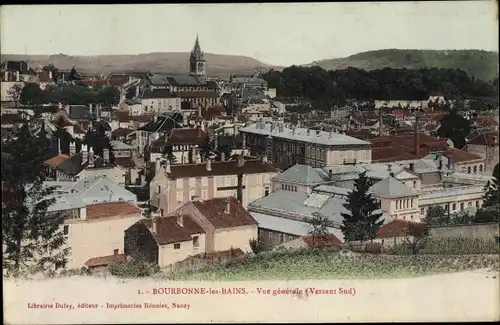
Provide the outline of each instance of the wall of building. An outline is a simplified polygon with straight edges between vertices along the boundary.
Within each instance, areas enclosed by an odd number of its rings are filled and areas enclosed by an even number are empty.
[[[272,181],[272,190],[273,192],[281,190],[290,191],[301,193],[306,193],[310,194],[312,191],[312,187],[307,186],[288,182],[279,180],[276,180]]]
[[[205,234],[198,234],[191,237],[198,236],[198,240],[199,246],[197,247],[193,246],[193,240],[180,242],[179,241],[180,247],[177,249],[174,248],[175,243],[165,245],[161,245],[158,252],[159,256],[158,258],[160,267],[165,267],[175,263],[183,260],[192,255],[200,254],[205,252]]]
[[[214,234],[215,236],[215,251],[223,251],[240,248],[245,252],[252,252],[249,241],[253,239],[257,239],[258,235],[257,225],[253,225],[249,226],[223,229],[216,229]]]
[[[159,248],[155,240],[150,232],[143,223],[136,223],[124,231],[124,253],[134,259],[139,259],[144,260],[148,262],[158,264],[158,254]]]
[[[90,168],[82,171],[77,176],[79,180],[89,180],[91,181],[100,176],[105,176],[109,180],[117,184],[124,186],[126,182],[126,172],[118,168],[104,168],[94,169]]]
[[[258,235],[259,241],[263,246],[264,250],[268,251],[277,246],[295,239],[299,237],[294,235],[293,235],[266,229],[262,228],[258,228]]]
[[[68,220],[60,227],[68,226],[68,232],[66,244],[70,249],[67,268],[78,268],[83,267],[85,262],[91,258],[110,255],[114,255],[114,250],[117,249],[119,254],[124,253],[124,231],[136,222],[143,218],[141,215],[133,215],[131,216],[116,217],[110,218],[105,218],[101,220],[78,220],[76,219]]]
[[[493,239],[494,237],[499,235],[499,223],[484,223],[482,224],[463,225],[449,226],[438,226],[429,228],[429,232],[430,236],[438,238],[450,238],[463,236],[463,237],[483,239]]]
[[[480,207],[483,202],[483,197],[484,193],[480,187],[469,187],[470,192],[465,194],[461,194],[455,193],[456,189],[452,188],[443,189],[442,191],[449,193],[450,194],[446,196],[436,197],[431,197],[423,198],[419,200],[419,206],[421,210],[421,214],[424,216],[426,215],[430,207],[435,206],[440,206],[447,211],[449,210],[451,214],[466,209],[470,207]]]
[[[466,146],[466,151],[477,154],[484,158],[485,158],[485,170],[484,174],[489,175],[493,173],[494,168],[499,162],[499,146],[495,146],[475,145],[470,144]]]

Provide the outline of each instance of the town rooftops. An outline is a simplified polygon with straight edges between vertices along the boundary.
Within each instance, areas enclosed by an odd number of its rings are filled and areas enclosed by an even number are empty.
[[[183,118],[182,114],[175,113],[167,116],[158,116],[155,120],[150,122],[143,126],[138,129],[140,131],[146,131],[152,133],[163,133],[168,132],[175,128],[183,128]]]
[[[217,229],[240,227],[246,226],[257,225],[257,221],[247,212],[235,197],[228,197],[226,198],[216,198],[208,200],[193,200],[191,202],[208,221]]]
[[[107,203],[102,203],[90,205],[87,206],[87,219],[98,219],[117,216],[137,215],[141,215],[141,210],[134,205],[126,202],[105,202]]]
[[[148,76],[148,79],[151,84],[157,86],[205,86],[209,89],[216,89],[217,85],[214,81],[210,81],[203,78],[185,75],[176,75],[154,74]]]
[[[132,147],[120,141],[112,140],[111,139],[110,143],[114,151],[115,150],[132,150]]]
[[[369,142],[358,139],[342,134],[332,132],[318,131],[297,127],[294,129],[272,125],[271,123],[257,122],[240,129],[240,132],[244,132],[268,136],[290,140],[329,146],[343,146],[356,145],[369,146]]]
[[[93,118],[93,117],[88,106],[84,105],[69,105],[68,108],[68,117],[72,120],[79,120],[77,119],[89,120]]]
[[[179,92],[179,96],[182,98],[216,98],[220,95],[218,95],[217,91],[212,91],[208,90],[210,91],[181,91]]]
[[[205,233],[202,227],[193,221],[189,215],[171,215],[171,216],[152,218],[139,221],[141,223],[149,230],[156,241],[160,245],[164,245],[179,242],[188,241],[192,241],[192,235],[201,234]],[[153,222],[155,222],[156,230],[153,229]]]
[[[446,157],[451,160],[452,163],[460,163],[474,161],[481,160],[485,159],[480,156],[476,154],[454,148],[450,148],[442,152],[442,155]]]
[[[499,137],[499,133],[496,131],[490,131],[492,132],[487,132],[480,134],[469,141],[468,140],[467,145],[473,145],[494,146],[498,146]]]
[[[111,132],[111,136],[114,138],[117,137],[115,138],[121,137],[125,137],[129,134],[136,131],[131,129],[121,128],[121,127],[116,129]]]
[[[268,173],[278,173],[278,170],[270,164],[256,159],[244,161],[242,165],[238,165],[238,160],[233,160],[213,162],[210,163],[210,170],[207,170],[207,163],[195,164],[184,164],[180,165],[175,164],[170,166],[171,171],[168,175],[176,179],[181,178],[204,177],[219,175],[228,175]]]
[[[205,132],[200,128],[179,128],[177,129],[172,129],[169,134],[166,143],[168,145],[192,144],[196,144],[201,145],[207,136]]]
[[[417,195],[417,193],[413,192],[410,188],[400,181],[393,177],[389,176],[383,180],[378,182],[370,187],[369,191],[377,196],[391,198],[411,196],[412,195]]]

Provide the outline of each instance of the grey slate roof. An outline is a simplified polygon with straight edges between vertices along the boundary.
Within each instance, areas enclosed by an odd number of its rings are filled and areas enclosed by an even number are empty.
[[[264,79],[256,77],[233,77],[232,79],[231,77],[231,82],[237,84],[247,84],[263,86],[268,84],[267,83]]]
[[[182,114],[175,113],[167,116],[160,116],[154,121],[152,121],[143,126],[137,129],[140,131],[146,131],[152,133],[161,133],[168,132],[175,128],[183,128],[183,118]]]
[[[313,192],[321,194],[324,194],[334,196],[347,196],[351,190],[349,189],[336,186],[323,184],[324,185],[319,185],[313,188]]]
[[[369,191],[374,194],[378,196],[391,198],[408,196],[417,195],[410,188],[403,183],[398,180],[390,176],[378,182],[370,187]]]
[[[254,212],[250,212],[251,216],[258,222],[258,227],[264,229],[296,236],[305,236],[309,235],[312,229],[310,224],[306,222],[302,221],[293,220],[285,218],[273,216],[272,215]],[[328,227],[329,233],[333,234],[342,241],[344,238],[341,230],[340,229]]]
[[[296,164],[276,176],[272,179],[277,180],[298,183],[306,185],[320,184],[324,183],[328,180],[318,173],[318,169],[312,167],[308,165]]]
[[[209,89],[213,90],[217,88],[217,83],[214,81],[207,81],[205,78],[186,75],[174,75],[158,74],[155,74],[148,76],[148,79],[151,84],[157,86],[205,86]]]
[[[353,145],[364,145],[368,146],[370,143],[347,135],[331,132],[310,130],[308,135],[308,129],[296,127],[295,130],[285,127],[284,126],[281,133],[278,126],[274,126],[270,123],[257,122],[240,129],[240,132],[245,132],[262,135],[291,140],[330,146]]]
[[[395,164],[397,164],[406,168],[409,168],[409,164],[412,163],[414,164],[414,172],[418,174],[430,173],[439,172],[438,166],[438,162],[434,160],[428,159],[413,159],[415,160],[410,160],[396,161]],[[443,164],[441,172],[448,172],[449,170],[445,164]]]
[[[462,187],[440,188],[435,190],[431,190],[425,191],[419,196],[419,201],[433,199],[442,198],[451,196],[464,195],[482,193],[484,188],[481,184],[480,186],[466,186]]]
[[[132,150],[132,147],[128,145],[121,141],[111,140],[110,142],[113,149],[114,150]]]
[[[64,173],[69,176],[75,176],[88,166],[88,161],[82,164],[82,153],[80,152],[63,161],[62,163],[57,166],[57,170],[58,169]],[[102,158],[98,156],[95,156],[94,165],[96,168],[100,168],[104,166],[104,162]]]
[[[181,97],[176,93],[169,91],[171,90],[165,89],[145,89],[142,95],[142,99],[146,99],[165,98],[176,98]]]

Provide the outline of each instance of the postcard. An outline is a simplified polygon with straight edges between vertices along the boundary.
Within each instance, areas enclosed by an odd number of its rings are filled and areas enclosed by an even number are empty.
[[[5,324],[202,323],[299,322],[500,321],[498,21],[495,1],[433,2],[285,3],[84,5],[7,5],[1,7],[1,92],[3,307]]]

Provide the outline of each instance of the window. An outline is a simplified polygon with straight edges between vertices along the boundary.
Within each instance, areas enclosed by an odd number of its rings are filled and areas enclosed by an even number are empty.
[[[174,245],[174,249],[180,249],[180,243],[175,243]]]
[[[483,166],[481,165],[479,165],[479,172],[482,172],[483,170]]]
[[[291,241],[295,238],[292,236],[288,236],[288,240]]]
[[[274,235],[270,232],[269,231],[268,237],[269,241],[272,241],[273,237],[272,235]]]
[[[160,209],[160,215],[163,216],[164,216],[164,209]]]
[[[199,236],[194,236],[193,239],[193,247],[198,247],[199,245]]]
[[[416,188],[417,184],[417,182],[415,181],[413,181],[413,187]]]
[[[472,202],[468,202],[468,206],[471,207],[472,206]]]
[[[269,189],[265,189],[265,196],[268,196],[269,194]]]
[[[118,255],[119,251],[119,249],[114,249],[113,253],[114,255]]]
[[[477,173],[477,167],[478,166],[474,165],[473,170],[474,173]]]
[[[281,189],[284,190],[285,188],[284,189],[284,184],[281,184]]]
[[[63,235],[68,235],[69,233],[69,227],[68,225],[64,225],[63,230]]]
[[[464,203],[462,203],[464,202],[460,203],[460,210],[463,210],[464,208]]]
[[[161,193],[161,187],[162,186],[158,185],[158,193]]]
[[[471,166],[469,166],[468,169],[467,168],[469,175],[471,172]]]
[[[452,208],[453,211],[456,210],[456,203],[453,203]]]
[[[479,207],[479,201],[476,201],[475,204],[476,207]]]

